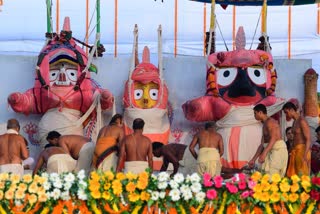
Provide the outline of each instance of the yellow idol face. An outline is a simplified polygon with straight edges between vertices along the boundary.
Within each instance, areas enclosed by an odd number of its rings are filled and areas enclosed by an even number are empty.
[[[140,82],[135,82],[134,85],[134,99],[137,107],[145,109],[152,108],[157,104],[158,100],[158,94],[159,88],[158,84],[151,82],[144,84]]]

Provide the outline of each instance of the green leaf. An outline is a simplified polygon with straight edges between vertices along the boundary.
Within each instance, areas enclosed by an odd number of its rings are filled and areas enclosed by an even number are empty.
[[[90,64],[90,66],[88,70],[90,71],[88,72],[93,72],[97,74],[98,73],[98,69],[97,68],[94,64]]]

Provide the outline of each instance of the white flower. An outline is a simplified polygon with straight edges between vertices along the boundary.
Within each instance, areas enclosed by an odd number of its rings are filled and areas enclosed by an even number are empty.
[[[14,204],[17,206],[21,206],[22,204],[21,200],[14,200]]]
[[[68,173],[64,178],[65,181],[70,183],[73,184],[75,180],[75,178],[74,174],[70,173]]]
[[[53,186],[56,188],[60,188],[58,189],[62,188],[62,183],[60,178],[57,178],[54,182],[53,180]]]
[[[166,172],[161,172],[158,174],[158,178],[159,182],[163,182],[168,181],[170,177],[168,173]]]
[[[83,169],[79,171],[77,175],[78,179],[81,180],[82,180],[86,177],[85,170],[83,170]]]
[[[171,180],[169,183],[171,188],[173,189],[177,189],[179,186],[179,185],[175,180]]]
[[[87,200],[87,195],[83,189],[79,189],[77,192],[78,198],[81,200]]]
[[[42,174],[41,172],[41,177],[49,178],[49,174],[47,172],[43,172]]]
[[[158,184],[158,188],[161,189],[166,189],[168,185],[166,181],[164,182],[159,182]]]
[[[186,190],[186,191],[182,193],[183,199],[187,201],[188,200],[189,200],[193,197],[192,193],[190,189]]]
[[[70,187],[71,189],[72,184],[69,182],[65,182],[63,186],[64,186],[64,190],[67,191],[69,191]]]
[[[187,185],[183,184],[180,188],[181,193],[183,194],[188,191],[190,191],[190,187]]]
[[[49,190],[51,187],[51,183],[49,182],[44,182],[43,186],[45,190]]]
[[[151,194],[151,200],[156,201],[159,199],[159,192],[155,191],[154,190]]]
[[[151,178],[154,180],[158,179],[156,178],[158,177],[154,174],[151,174]]]
[[[187,175],[185,181],[186,183],[190,183],[191,181],[191,176],[189,175]]]
[[[182,183],[184,181],[184,177],[182,173],[178,173],[174,175],[174,181],[178,183]]]
[[[66,201],[70,199],[70,196],[68,191],[65,191],[61,193],[61,198],[62,200],[66,200]]]
[[[198,192],[195,197],[196,197],[196,201],[198,201],[200,203],[204,201],[205,197],[205,193],[203,192]]]
[[[162,199],[164,199],[166,195],[166,193],[164,192],[160,192],[159,194],[159,198]]]
[[[178,201],[180,198],[180,191],[177,189],[172,189],[169,193],[170,198],[171,196],[172,201]]]
[[[200,177],[197,173],[193,173],[190,177],[190,180],[192,183],[196,182],[200,182],[201,178]]]
[[[49,177],[49,180],[53,182],[57,180],[57,179],[61,179],[60,178],[58,173],[51,173]]]
[[[55,200],[59,199],[61,192],[59,189],[54,189],[54,191],[50,193],[50,196]]]
[[[87,186],[87,183],[86,182],[82,180],[83,181],[78,182],[79,186],[79,187],[84,188],[88,187]]]
[[[197,193],[201,191],[201,184],[199,183],[192,183],[191,188],[192,192]]]

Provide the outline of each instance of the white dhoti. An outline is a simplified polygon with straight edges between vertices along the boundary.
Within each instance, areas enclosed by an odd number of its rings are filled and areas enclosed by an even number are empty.
[[[47,162],[47,173],[56,173],[71,172],[75,169],[77,161],[74,159],[68,154],[57,154],[50,156]]]
[[[24,169],[22,165],[23,164],[2,164],[4,165],[0,165],[0,173],[9,173],[11,172],[13,174],[17,174],[22,176],[24,173]]]
[[[220,155],[217,149],[215,148],[200,148],[199,151],[197,161],[197,169],[199,174],[203,175],[204,173],[208,173],[213,177],[217,175],[220,175],[222,166],[221,167]]]
[[[124,172],[126,172],[124,173],[130,172],[134,174],[138,174],[145,171],[149,166],[147,161],[127,161],[129,162],[125,162]]]
[[[94,143],[90,142],[84,144],[81,149],[79,153],[79,156],[75,170],[75,172],[79,172],[82,168],[83,169],[88,173],[90,172],[92,161],[93,155],[95,148],[95,147]]]
[[[179,172],[186,176],[186,175],[190,175],[197,171],[197,161],[193,156],[190,151],[188,147],[187,147],[184,152],[184,154],[182,160],[179,161],[179,167],[178,172]]]

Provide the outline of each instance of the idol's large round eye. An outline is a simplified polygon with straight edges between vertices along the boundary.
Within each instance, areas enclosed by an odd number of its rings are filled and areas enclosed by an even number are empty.
[[[73,69],[67,69],[66,72],[68,77],[70,81],[75,81],[73,82],[77,81],[77,70]]]
[[[134,99],[137,100],[141,99],[143,95],[143,90],[141,89],[135,89],[134,92]]]
[[[58,75],[58,73],[61,71],[57,70],[50,70],[49,75],[49,81],[55,81],[57,79]]]
[[[238,73],[237,68],[233,67],[229,67],[231,68],[222,68],[218,69],[217,74],[217,83],[222,86],[227,86],[231,84],[235,79]]]
[[[158,89],[150,89],[149,94],[150,98],[153,100],[158,100]]]
[[[260,85],[266,83],[266,74],[264,69],[262,68],[260,68],[248,67],[247,72],[248,70],[248,76],[250,77],[251,81],[258,85]]]

